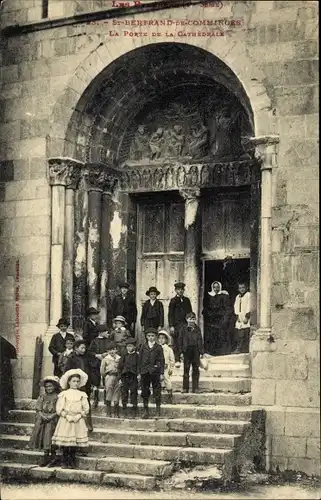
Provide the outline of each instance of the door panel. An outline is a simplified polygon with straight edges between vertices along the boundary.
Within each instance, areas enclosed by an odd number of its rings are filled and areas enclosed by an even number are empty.
[[[176,202],[155,203],[147,202],[138,205],[138,228],[139,234],[137,239],[138,243],[137,252],[137,289],[136,294],[139,319],[138,323],[140,326],[140,320],[142,305],[148,298],[145,291],[151,286],[156,286],[162,294],[158,297],[162,302],[164,307],[165,323],[165,327],[168,327],[167,316],[168,318],[168,306],[170,299],[174,293],[174,282],[183,280],[184,276],[184,237],[185,233],[184,224],[184,203]]]

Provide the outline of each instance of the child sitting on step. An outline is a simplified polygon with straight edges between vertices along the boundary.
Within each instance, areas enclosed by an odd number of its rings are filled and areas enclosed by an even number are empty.
[[[58,420],[58,416],[56,410],[58,395],[60,389],[59,382],[59,378],[55,376],[48,376],[43,379],[41,383],[44,388],[45,393],[37,398],[35,424],[30,439],[28,447],[32,449],[44,450],[44,455],[40,462],[40,466],[54,466],[57,462],[56,449],[52,444],[52,439]]]
[[[106,393],[106,415],[111,418],[112,414],[111,410],[112,402],[114,405],[114,417],[119,417],[120,384],[119,371],[118,367],[120,359],[120,357],[117,353],[117,347],[116,343],[112,341],[106,346],[107,354],[103,359],[101,363],[100,373],[104,381],[104,385]]]
[[[87,374],[80,369],[70,369],[60,378],[60,385],[63,391],[59,394],[56,409],[59,419],[52,440],[52,444],[61,447],[63,451],[63,461],[66,468],[72,469],[76,469],[76,452],[78,447],[86,447],[88,443],[88,429],[86,423],[86,418],[90,410],[87,393],[78,389],[85,386],[88,380]]]
[[[162,347],[165,361],[164,376],[163,383],[168,393],[169,397],[169,403],[172,404],[173,402],[171,377],[175,366],[175,359],[173,350],[170,346],[171,338],[169,334],[166,330],[160,330],[158,333],[158,342]]]
[[[137,414],[138,386],[138,354],[136,351],[136,342],[134,338],[130,338],[126,340],[126,353],[123,354],[119,362],[118,368],[119,372],[121,387],[121,395],[123,410],[123,415],[126,419],[127,413],[127,407],[129,394],[130,392],[130,397],[133,408],[133,417],[136,418]]]

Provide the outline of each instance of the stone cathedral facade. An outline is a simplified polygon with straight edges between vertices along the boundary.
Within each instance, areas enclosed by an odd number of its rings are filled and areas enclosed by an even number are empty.
[[[234,289],[238,278],[248,279],[252,295],[251,380],[252,405],[266,409],[266,465],[319,474],[319,375],[318,130],[318,94],[317,1],[258,1],[188,2],[126,2],[83,0],[3,0],[1,7],[0,224],[0,329],[4,336],[17,346],[19,358],[14,366],[17,398],[31,398],[36,336],[45,341],[43,371],[49,374],[52,368],[47,346],[60,316],[69,317],[74,331],[79,333],[87,306],[99,307],[102,321],[110,322],[110,304],[120,280],[129,281],[140,311],[147,287],[154,285],[160,289],[166,310],[176,280],[184,280],[196,314],[201,318],[202,299],[213,277]]]

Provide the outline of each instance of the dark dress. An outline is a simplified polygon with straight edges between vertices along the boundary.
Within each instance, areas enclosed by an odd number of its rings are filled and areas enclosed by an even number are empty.
[[[151,327],[157,329],[164,326],[164,311],[162,302],[156,299],[153,305],[152,305],[150,300],[147,300],[143,305],[141,317],[141,325],[145,330]]]
[[[207,294],[204,299],[204,307],[203,311],[204,319],[204,348],[206,353],[213,355],[223,355],[231,352],[231,319],[233,315],[233,310],[229,295],[225,293],[222,293],[214,295]]]
[[[39,397],[36,404],[36,412],[35,423],[29,443],[29,447],[35,449],[50,451],[52,438],[58,421],[58,417],[56,413],[56,405],[58,397],[57,392],[52,394],[45,394]],[[44,422],[42,418],[43,415],[48,416],[56,415],[48,422]]]
[[[124,298],[120,295],[115,296],[112,302],[112,314],[113,318],[120,315],[124,317],[127,323],[127,327],[130,329],[131,325],[136,323],[137,315],[137,309],[135,299],[132,293],[127,293]],[[134,331],[132,329],[131,333]]]
[[[74,341],[74,336],[70,333],[67,332],[65,338],[63,338],[60,332],[58,332],[52,336],[49,346],[49,350],[52,355],[52,361],[54,365],[54,375],[59,377],[63,374],[59,365],[59,355],[65,351],[65,344],[67,339]]]
[[[12,374],[11,359],[17,359],[17,355],[16,348],[2,336],[0,336],[0,404],[0,418],[3,419],[7,416],[8,411],[14,409],[14,395]]]

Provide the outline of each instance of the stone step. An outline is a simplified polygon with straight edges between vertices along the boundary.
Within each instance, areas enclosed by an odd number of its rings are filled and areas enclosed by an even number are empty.
[[[151,460],[143,458],[109,457],[95,456],[81,457],[77,457],[77,466],[82,470],[100,471],[109,473],[126,474],[130,474],[146,476],[153,476],[165,478],[169,477],[173,470],[173,464],[167,461],[157,460]],[[22,460],[24,464],[38,464],[44,454],[40,451],[26,450],[21,450],[6,448],[0,449],[0,461],[18,462]]]
[[[2,477],[17,481],[26,480],[40,480],[38,481],[50,480],[68,482],[74,482],[107,485],[118,487],[124,487],[132,489],[145,490],[155,490],[157,478],[150,476],[110,473],[106,473],[99,471],[76,470],[59,468],[53,469],[45,467],[44,468],[34,465],[9,462],[2,462],[0,465],[0,473]]]
[[[250,420],[252,415],[256,412],[260,412],[262,410],[255,410],[250,406],[235,406],[223,405],[223,404],[215,406],[207,405],[179,404],[167,404],[161,407],[161,419],[166,418],[174,419],[179,418],[192,418],[208,420],[216,419],[217,420],[223,419],[232,420]],[[26,410],[31,409],[35,409],[36,404],[36,400],[27,399],[20,399],[15,402],[16,408]],[[93,410],[93,415],[105,415],[105,408],[103,404],[100,404],[97,409]],[[155,405],[151,404],[150,412],[151,416],[155,415]],[[139,405],[139,413],[141,414],[143,406]]]
[[[100,428],[117,429],[152,431],[156,432],[160,431],[164,432],[168,431],[181,432],[210,432],[224,434],[242,434],[246,426],[249,426],[249,421],[235,420],[221,420],[179,419],[168,419],[164,418],[143,420],[145,419],[127,419],[122,418],[118,419],[101,416],[93,416],[93,425]],[[7,425],[13,424],[16,422],[34,424],[35,412],[31,410],[15,410],[10,413],[10,421]]]
[[[199,432],[192,433],[169,431],[156,431],[116,429],[101,428],[95,427],[90,436],[91,440],[101,443],[119,444],[123,443],[137,445],[162,446],[191,447],[221,448],[224,449],[233,447],[238,440],[239,436],[234,434],[228,434],[218,433],[219,434]],[[16,423],[14,424],[0,424],[0,430],[2,434],[31,435],[33,427],[33,425],[26,423]]]
[[[139,459],[156,460],[175,462],[175,461],[190,462],[198,464],[224,464],[230,458],[233,451],[232,449],[216,448],[203,448],[187,446],[186,447],[172,446],[161,446],[139,445],[125,443],[103,443],[95,441],[90,441],[86,451],[96,457],[106,456],[111,457]],[[14,447],[17,451],[26,448],[29,440],[29,436],[0,435],[0,442],[2,447],[10,448],[10,446]]]
[[[250,364],[250,354],[248,353],[243,353],[241,354],[232,354],[220,356],[213,356],[205,355],[206,358],[210,364],[221,364],[225,363],[232,364]]]
[[[218,378],[204,377],[203,380],[201,376],[199,383],[199,388],[200,392],[206,393],[211,392],[220,392],[243,393],[247,393],[251,391],[251,378],[224,377]],[[182,377],[178,376],[173,376],[172,379],[173,390],[178,391],[182,389]]]
[[[250,368],[247,364],[243,364],[223,363],[222,364],[216,363],[209,363],[208,370],[200,370],[200,379],[218,377],[247,378],[251,376],[251,372]],[[181,364],[180,368],[174,368],[173,376],[178,376],[183,377],[183,365]]]

